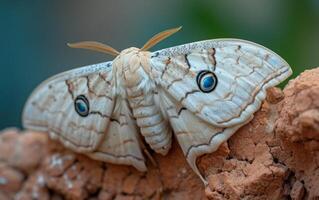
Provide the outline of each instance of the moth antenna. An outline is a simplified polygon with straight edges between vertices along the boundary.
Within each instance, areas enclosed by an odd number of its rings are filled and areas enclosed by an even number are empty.
[[[72,48],[78,48],[87,49],[104,53],[114,56],[116,56],[120,54],[118,51],[108,45],[97,42],[91,41],[83,41],[85,42],[71,43],[67,43],[68,46]]]
[[[145,43],[145,45],[140,49],[143,51],[145,51],[149,49],[161,41],[172,35],[177,32],[183,27],[181,26],[176,28],[166,30],[155,35]]]

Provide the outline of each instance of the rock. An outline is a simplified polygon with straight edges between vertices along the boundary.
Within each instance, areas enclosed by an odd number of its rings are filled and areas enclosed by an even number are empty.
[[[296,179],[303,183],[306,193],[307,199],[314,199],[319,197],[319,190],[317,190],[319,183],[318,173],[319,163],[319,127],[318,115],[319,107],[319,68],[306,71],[294,80],[289,82],[288,86],[284,89],[285,99],[280,104],[281,110],[276,125],[277,126],[276,133],[280,139],[280,149],[276,149],[274,152],[277,159],[285,164],[293,172]]]
[[[293,185],[292,189],[291,190],[290,195],[291,199],[296,200],[301,200],[303,197],[305,193],[305,190],[303,185],[300,181],[296,181]]]
[[[9,129],[2,132],[1,134],[0,147],[0,160],[5,162],[9,165],[25,172],[29,172],[35,169],[40,163],[40,162],[46,153],[45,145],[47,144],[47,134],[41,133],[23,134],[19,134],[18,129]]]
[[[267,102],[272,103],[270,104],[275,104],[279,102],[284,98],[284,94],[283,94],[282,90],[276,87],[272,87],[267,90],[267,96],[266,98]]]
[[[296,80],[291,80],[283,91],[277,88],[268,89],[266,100],[259,111],[255,113],[253,120],[239,130],[215,152],[200,157],[197,161],[199,169],[208,181],[208,185],[204,186],[200,179],[196,176],[188,165],[180,148],[176,141],[173,142],[172,148],[167,156],[163,156],[150,152],[155,160],[157,167],[147,160],[148,172],[142,173],[130,166],[116,165],[95,161],[83,155],[79,155],[64,148],[57,142],[48,140],[46,134],[31,132],[21,132],[16,129],[6,129],[0,136],[0,199],[9,199],[13,197],[17,199],[76,199],[103,200],[114,199],[118,200],[159,199],[281,199],[319,199],[319,165],[319,68],[303,72]],[[1,185],[1,180],[10,185]]]
[[[13,194],[19,191],[23,183],[24,177],[23,173],[11,167],[6,164],[2,163],[0,163],[0,191],[4,194]]]
[[[106,191],[101,191],[98,196],[98,200],[111,200],[115,199],[113,197],[116,195]]]
[[[260,111],[256,113],[253,121],[244,127],[241,128],[237,133],[232,136],[230,140],[215,152],[211,154],[202,157],[200,165],[201,169],[208,171],[208,188],[206,192],[208,199],[239,199],[243,198],[252,199],[283,199],[283,190],[282,186],[289,170],[285,165],[275,162],[271,153],[271,148],[268,143],[274,139],[274,133],[267,133],[266,129],[269,124],[264,120],[273,117],[270,115],[277,115],[272,111],[275,110],[271,107],[277,105],[271,105],[265,102]],[[206,162],[210,163],[203,166],[201,164]],[[268,123],[274,123],[274,122],[268,119]]]
[[[50,195],[49,190],[46,186],[46,182],[44,176],[45,176],[42,172],[38,172],[29,176],[27,180],[26,180],[22,189],[15,195],[15,199],[18,200],[33,199],[50,200]]]
[[[46,174],[45,179],[47,186],[52,190],[56,191],[60,194],[64,194],[67,199],[85,199],[89,197],[89,194],[94,194],[101,188],[104,169],[103,168],[104,163],[92,160],[86,157],[81,155],[77,155],[63,148],[54,149],[54,146],[60,145],[57,143],[52,141],[48,144],[53,147],[44,161],[43,169],[45,174]]]
[[[278,121],[278,131],[282,136],[287,138],[294,142],[310,140],[314,139],[317,140],[319,139],[319,109],[318,111],[319,103],[319,83],[318,78],[319,68],[318,68],[304,72],[294,80],[289,82],[287,86],[284,91],[286,98],[281,102],[282,107]]]
[[[13,199],[11,198],[6,194],[2,192],[1,191],[0,189],[0,199],[2,200],[6,200]]]

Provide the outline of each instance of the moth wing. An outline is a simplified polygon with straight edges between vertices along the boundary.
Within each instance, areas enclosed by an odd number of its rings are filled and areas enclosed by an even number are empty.
[[[112,62],[98,64],[84,67],[68,71],[57,75],[45,81],[36,88],[27,101],[23,114],[23,126],[28,129],[49,132],[51,138],[59,140],[63,145],[78,153],[83,153],[95,159],[109,162],[117,164],[123,164],[132,165],[142,172],[146,170],[143,156],[140,150],[138,134],[138,130],[128,108],[126,103],[122,100],[115,97],[114,92],[112,74]],[[75,98],[80,95],[85,96],[89,103],[89,111],[87,116],[80,116],[75,109]]]
[[[52,77],[45,81],[36,88],[29,98],[24,108],[22,119],[24,128],[35,130],[49,132],[51,138],[59,140],[67,147],[74,151],[83,153],[93,151],[99,146],[105,135],[115,103],[115,99],[112,90],[112,83],[111,62],[103,63],[79,68],[65,72]],[[75,100],[78,95],[84,95],[87,99],[89,103],[89,112],[87,116],[83,117],[78,114],[75,109]]]
[[[174,131],[174,134],[177,139],[182,150],[189,164],[196,174],[198,174],[201,179],[206,182],[200,173],[197,167],[196,162],[196,158],[204,154],[209,153],[216,151],[221,144],[225,141],[235,132],[241,127],[241,125],[225,128],[217,127],[196,116],[179,102],[172,97],[172,96],[162,89],[158,93],[158,99],[160,99],[160,104]]]
[[[203,120],[217,127],[228,127],[240,124],[246,122],[259,108],[266,95],[266,89],[278,84],[290,76],[292,72],[290,66],[279,56],[267,48],[251,42],[235,39],[218,39],[192,43],[166,49],[152,53],[151,62],[154,77],[158,85],[168,92],[176,101],[181,103],[188,110]],[[214,73],[217,78],[217,84],[213,92],[205,93],[200,90],[197,82],[198,74],[204,70],[208,70]]]
[[[253,115],[259,108],[266,95],[266,89],[276,85],[283,81],[291,74],[291,70],[288,64],[276,54],[269,50],[259,45],[246,41],[234,39],[219,39],[192,43],[162,50],[153,53],[151,59],[152,73],[158,86],[158,97],[163,111],[169,120],[175,135],[190,165],[193,169],[202,179],[205,182],[196,165],[196,158],[206,153],[210,153],[214,151],[234,133],[242,126],[247,123],[252,119]],[[204,70],[212,71],[217,77],[217,85],[214,90],[208,93],[202,92],[197,84],[198,74]]]
[[[107,133],[101,145],[94,152],[87,154],[91,157],[98,160],[101,160],[117,164],[122,164],[131,165],[140,171],[146,171],[145,161],[140,148],[140,137],[139,130],[134,119],[131,111],[127,101],[119,97],[117,100],[116,105],[111,117],[108,128]]]

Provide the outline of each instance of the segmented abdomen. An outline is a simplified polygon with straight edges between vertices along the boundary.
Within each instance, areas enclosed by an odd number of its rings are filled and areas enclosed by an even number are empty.
[[[146,141],[154,151],[163,155],[166,155],[169,150],[171,146],[172,138],[172,132],[168,125],[167,121],[166,121],[161,112],[159,105],[155,104],[153,92],[145,96],[142,91],[128,90],[128,97],[131,108],[132,108],[134,117],[136,118],[137,124],[140,128],[141,133],[144,137]]]

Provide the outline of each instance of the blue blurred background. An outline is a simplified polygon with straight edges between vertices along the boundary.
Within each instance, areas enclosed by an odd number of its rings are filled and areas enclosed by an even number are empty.
[[[306,69],[319,66],[319,0],[243,0],[239,1],[225,0],[221,1],[187,0],[156,1],[142,0],[101,0],[89,1],[81,0],[57,1],[39,0],[30,1],[14,0],[0,0],[0,38],[1,42],[0,55],[1,76],[0,83],[0,130],[6,127],[15,126],[21,127],[21,113],[23,105],[31,91],[43,80],[57,73],[80,66],[107,61],[113,58],[100,53],[89,51],[67,48],[66,43],[87,40],[93,40],[103,42],[110,45],[119,50],[132,46],[141,47],[152,35],[166,29],[183,25],[183,30],[156,46],[153,50],[206,39],[225,37],[230,37],[246,39],[259,43],[275,51],[289,62],[294,71],[294,77]]]

